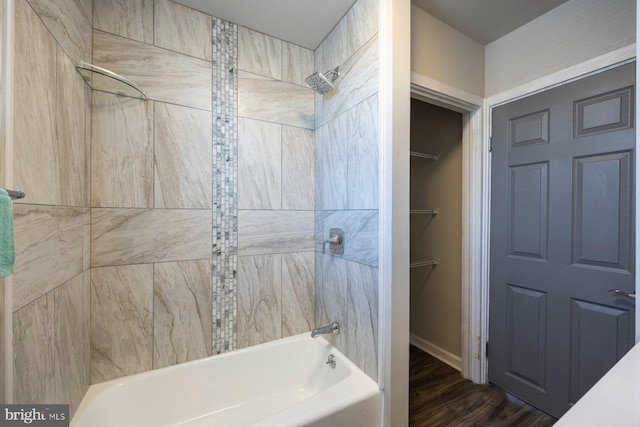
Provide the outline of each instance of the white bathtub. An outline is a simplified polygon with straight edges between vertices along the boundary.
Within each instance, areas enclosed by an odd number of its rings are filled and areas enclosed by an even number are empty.
[[[253,347],[102,383],[91,386],[71,422],[71,427],[162,427],[175,426],[194,427],[259,426],[263,427],[306,426],[341,426],[360,425],[370,427],[381,426],[382,397],[378,385],[322,337],[311,339],[307,333]],[[336,362],[335,370],[326,363],[329,354],[334,354]]]

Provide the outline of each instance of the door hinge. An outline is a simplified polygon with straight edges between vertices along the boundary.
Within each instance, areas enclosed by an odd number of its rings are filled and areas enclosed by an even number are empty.
[[[492,150],[492,137],[490,137],[489,150],[490,153]]]
[[[485,357],[488,358],[489,356],[489,344],[488,340],[485,344]]]

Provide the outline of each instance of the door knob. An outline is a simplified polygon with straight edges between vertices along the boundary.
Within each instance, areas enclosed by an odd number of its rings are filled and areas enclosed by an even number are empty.
[[[617,289],[611,289],[613,290],[609,290],[609,292],[613,293],[617,296],[618,296],[629,299],[629,300],[634,301],[635,301],[636,297],[636,294],[634,293],[628,293],[624,291]]]

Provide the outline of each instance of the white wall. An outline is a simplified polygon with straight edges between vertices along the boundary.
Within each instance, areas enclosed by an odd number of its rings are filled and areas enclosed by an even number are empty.
[[[409,278],[409,225],[407,220],[409,213],[409,163],[410,115],[410,60],[408,48],[411,44],[410,26],[410,0],[380,0],[380,139],[381,146],[380,155],[380,310],[381,315],[379,348],[382,354],[381,384],[384,388],[384,427],[408,426],[409,376]]]
[[[570,0],[553,10],[485,47],[485,96],[490,96],[615,50],[635,42],[635,0]]]
[[[428,14],[415,6],[411,7],[411,70],[425,76],[477,95],[483,96],[485,81],[484,46],[450,26]]]

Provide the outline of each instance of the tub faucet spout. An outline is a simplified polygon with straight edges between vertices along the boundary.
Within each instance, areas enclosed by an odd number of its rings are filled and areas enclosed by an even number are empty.
[[[311,333],[311,337],[314,338],[318,335],[327,334],[332,334],[336,335],[340,333],[340,328],[338,323],[334,321],[329,325],[321,327],[314,329]]]

